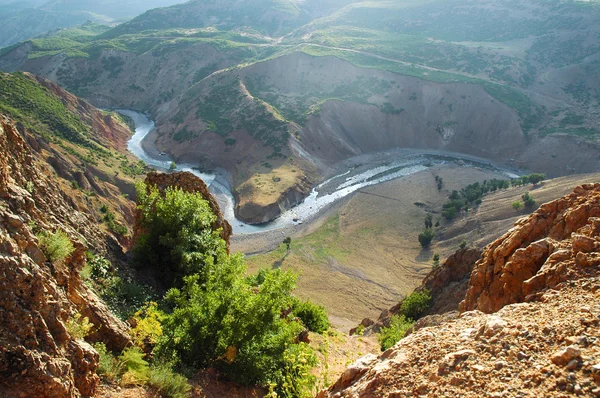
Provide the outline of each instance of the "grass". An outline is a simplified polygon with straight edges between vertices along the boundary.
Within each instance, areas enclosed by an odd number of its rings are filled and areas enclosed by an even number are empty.
[[[69,237],[63,230],[58,230],[53,233],[47,232],[43,232],[38,235],[39,244],[46,257],[52,262],[62,261],[72,254],[74,250],[74,246]]]

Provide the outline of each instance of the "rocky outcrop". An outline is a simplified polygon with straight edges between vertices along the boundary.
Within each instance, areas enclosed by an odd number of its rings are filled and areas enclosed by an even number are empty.
[[[420,396],[503,397],[535,396],[560,397],[570,394],[582,396],[600,396],[600,251],[600,183],[577,187],[573,194],[543,205],[535,213],[518,221],[513,229],[486,248],[472,271],[465,300],[459,305],[463,313],[452,312],[423,318],[413,327],[414,331],[380,356],[368,356],[351,366],[332,387],[318,394],[319,398],[359,397],[363,398]]]
[[[89,248],[105,253],[107,239],[94,218],[78,210],[73,199],[63,193],[52,175],[43,173],[40,165],[35,162],[28,146],[13,123],[0,115],[0,191],[0,325],[0,389],[3,397],[64,397],[93,396],[99,381],[96,371],[98,364],[98,353],[86,342],[73,337],[66,326],[68,320],[78,313],[89,318],[96,330],[89,338],[90,342],[101,340],[113,349],[120,350],[131,343],[125,325],[113,316],[101,300],[83,284],[79,274],[86,261],[85,251]],[[74,245],[74,251],[66,259],[51,261],[47,259],[34,232],[64,230]]]
[[[205,200],[207,200],[212,211],[216,215],[217,219],[211,227],[215,230],[221,229],[221,236],[226,243],[229,249],[230,237],[232,234],[232,230],[231,226],[222,213],[218,204],[214,196],[209,191],[207,186],[202,179],[189,172],[180,172],[167,174],[165,173],[152,172],[147,175],[145,182],[148,187],[157,187],[161,192],[170,187],[175,187],[179,188],[185,192],[189,192],[200,193]]]
[[[465,297],[471,272],[476,262],[481,257],[481,250],[475,249],[460,249],[448,258],[443,265],[438,268],[433,269],[423,280],[422,284],[415,290],[420,291],[427,290],[431,292],[432,300],[430,308],[422,315],[438,315],[457,310],[460,303]],[[402,300],[398,304],[388,310],[384,310],[376,322],[366,319],[361,323],[364,328],[365,334],[377,333],[383,326],[388,326],[392,317],[400,312]],[[426,316],[416,328],[439,323],[439,317],[435,317],[431,318]],[[356,328],[350,331],[350,335],[356,332]]]
[[[531,215],[518,221],[513,229],[487,247],[472,273],[466,298],[461,304],[462,312],[476,309],[487,313],[494,312],[508,304],[535,299],[535,295],[543,290],[552,288],[565,280],[578,279],[590,273],[595,273],[600,262],[600,184],[588,184],[576,188],[574,193],[543,205]]]

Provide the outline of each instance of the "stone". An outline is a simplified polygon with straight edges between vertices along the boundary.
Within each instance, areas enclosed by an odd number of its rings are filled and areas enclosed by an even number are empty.
[[[581,358],[581,351],[575,346],[570,346],[556,352],[551,356],[551,360],[555,365],[559,366],[563,366],[567,365],[570,361]]]

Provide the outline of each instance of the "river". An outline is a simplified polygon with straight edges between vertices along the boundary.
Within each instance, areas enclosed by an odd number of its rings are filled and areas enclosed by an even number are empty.
[[[312,218],[335,202],[363,188],[416,173],[437,164],[456,162],[467,167],[475,167],[492,169],[510,177],[517,177],[516,172],[493,165],[487,160],[466,155],[438,151],[407,149],[396,149],[384,152],[359,156],[345,161],[338,167],[340,173],[319,184],[301,204],[285,212],[278,218],[270,223],[259,225],[250,225],[236,218],[234,211],[235,205],[233,196],[225,181],[216,174],[202,171],[192,164],[177,164],[177,171],[188,171],[203,179],[216,198],[226,219],[230,222],[235,234],[250,234],[281,229],[302,223]],[[128,143],[128,150],[149,166],[158,170],[168,172],[172,161],[168,154],[149,154],[142,145],[143,140],[154,127],[154,122],[141,113],[128,110],[118,110],[118,112],[131,118],[135,124],[135,133]]]

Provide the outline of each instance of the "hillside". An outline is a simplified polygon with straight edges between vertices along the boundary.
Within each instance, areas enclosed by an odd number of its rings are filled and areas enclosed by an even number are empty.
[[[236,215],[252,224],[272,220],[307,194],[314,185],[330,175],[332,165],[351,156],[397,146],[442,149],[471,154],[554,176],[598,171],[598,79],[600,9],[595,2],[518,2],[510,0],[499,2],[432,0],[426,4],[411,2],[329,2],[325,8],[314,2],[276,1],[236,2],[192,2],[150,11],[109,31],[90,25],[28,42],[2,53],[0,70],[25,70],[48,78],[99,106],[129,108],[150,112],[157,121],[156,145],[179,161],[192,160],[207,169],[222,167],[229,172],[237,202]],[[574,159],[568,155],[575,151],[581,155]],[[247,146],[253,151],[240,153]]]
[[[118,1],[112,0],[92,1],[70,0],[49,0],[51,1],[24,2],[14,1],[4,5],[0,4],[0,48],[11,46],[20,42],[63,28],[69,28],[90,21],[106,24],[114,24],[117,20],[125,18],[132,18],[147,10],[157,7],[163,7],[178,3],[180,0],[156,0],[146,1],[134,0]]]
[[[600,353],[595,342],[600,336],[598,313],[598,264],[599,230],[598,225],[600,184],[587,184],[576,188],[572,194],[545,204],[533,214],[518,221],[514,228],[485,248],[470,277],[466,296],[460,305],[461,313],[432,323],[427,322],[427,317],[418,322],[410,334],[380,356],[367,356],[354,363],[330,389],[322,391],[317,397],[373,397],[403,395],[437,396],[441,395],[482,396],[564,396],[568,394],[591,396],[597,395],[599,382],[597,365]]]
[[[22,73],[7,74],[1,73],[0,78],[0,113],[10,117],[30,146],[37,160],[45,164],[44,168],[47,172],[58,176],[57,182],[63,191],[71,194],[73,203],[81,210],[101,220],[111,214],[103,227],[127,249],[132,235],[129,226],[133,221],[134,205],[128,197],[134,195],[134,179],[144,172],[145,165],[127,152],[127,143],[132,133],[126,121],[115,114],[100,111],[45,79]]]

